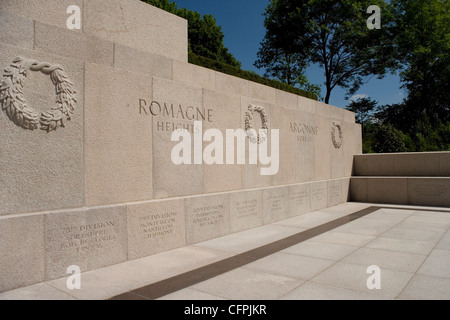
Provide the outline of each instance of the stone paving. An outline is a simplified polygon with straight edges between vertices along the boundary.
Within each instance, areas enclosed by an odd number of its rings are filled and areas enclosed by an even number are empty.
[[[358,299],[450,299],[450,208],[439,208],[377,205],[381,208],[365,216],[258,260],[159,298],[165,300],[211,300],[218,299],[249,300]],[[2,293],[0,299],[108,299],[177,275],[224,260],[324,224],[355,212],[373,206],[370,204],[347,203],[309,213],[253,229],[144,258],[99,269],[81,274],[81,290],[68,290],[66,284],[66,278],[46,282]],[[367,280],[372,274],[367,273],[367,267],[377,265],[381,269],[380,279],[381,289],[367,289]],[[135,294],[135,298],[146,298]]]

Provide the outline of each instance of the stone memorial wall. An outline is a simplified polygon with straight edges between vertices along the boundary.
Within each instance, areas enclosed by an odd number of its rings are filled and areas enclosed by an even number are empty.
[[[0,5],[0,64],[1,68],[0,105],[0,292],[67,275],[67,267],[75,265],[86,271],[146,256],[270,223],[348,201],[353,155],[361,153],[361,130],[352,112],[187,63],[187,21],[137,0],[1,0]],[[267,145],[273,163],[252,162],[250,150],[263,136],[245,136],[243,149],[238,147],[239,138],[227,139],[226,130],[268,128]],[[192,164],[175,164],[171,157],[174,148],[179,142],[171,142],[174,131],[192,133]],[[67,8],[72,5],[79,6],[82,18],[80,30],[67,28]],[[213,164],[198,157],[197,150],[209,151],[213,139],[215,143]],[[212,130],[223,132],[222,146],[216,138],[208,140],[206,136]],[[262,175],[263,170],[275,165],[275,151],[280,161],[274,174]],[[279,130],[277,141],[272,129]],[[278,141],[279,150],[273,148]]]

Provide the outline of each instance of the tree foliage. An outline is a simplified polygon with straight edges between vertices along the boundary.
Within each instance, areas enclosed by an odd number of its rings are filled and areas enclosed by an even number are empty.
[[[389,40],[388,29],[372,30],[367,29],[367,8],[371,5],[377,5],[384,10],[387,6],[384,0],[343,0],[339,1],[329,0],[272,0],[266,10],[265,17],[266,36],[261,44],[256,65],[260,67],[265,67],[274,75],[279,74],[280,70],[294,75],[303,74],[305,67],[311,64],[317,64],[324,70],[325,84],[326,89],[325,102],[329,103],[332,90],[337,86],[348,89],[350,94],[356,92],[365,81],[369,75],[383,76],[388,68],[393,68],[395,64],[391,51],[393,47],[385,45]],[[390,23],[390,14],[384,17],[386,26]]]
[[[211,15],[207,15],[201,16],[200,13],[183,8],[179,9],[175,2],[170,2],[170,0],[141,0],[147,3],[184,18],[188,21],[188,29],[189,51],[197,55],[211,59],[236,67],[240,68],[241,64],[227,49],[224,44],[224,35],[220,26],[218,26],[215,18]]]
[[[378,102],[367,97],[363,98],[360,98],[356,100],[350,102],[346,107],[346,109],[355,113],[356,122],[360,124],[364,124],[368,122],[369,120],[373,119],[373,113],[377,108]]]
[[[293,31],[300,26],[290,25],[286,25],[295,21],[286,21],[285,18],[292,9],[287,2],[283,4],[287,6],[280,6],[279,3],[271,2],[266,9],[265,18],[266,35],[264,39],[261,43],[261,47],[257,55],[258,58],[254,65],[258,68],[265,68],[265,77],[271,77],[290,85],[297,86],[314,91],[320,94],[320,90],[319,86],[310,85],[304,73],[307,63],[302,59],[302,55],[296,46],[292,45],[289,37],[293,36]],[[279,29],[282,26],[284,30]]]
[[[408,95],[403,102],[391,105],[381,106],[378,111],[376,117],[380,123],[392,126],[402,131],[406,136],[405,143],[408,151],[434,151],[445,150],[450,151],[450,11],[450,2],[441,0],[391,0],[391,10],[394,23],[391,30],[392,45],[395,59],[398,63],[402,85],[407,90]]]
[[[395,49],[396,57],[401,67],[401,80],[408,93],[407,98],[397,113],[405,113],[400,118],[407,118],[413,122],[419,120],[425,116],[433,123],[450,121],[450,2],[441,0],[391,0],[391,7],[395,23],[392,29],[392,36]],[[391,109],[387,110],[387,114],[392,113]]]

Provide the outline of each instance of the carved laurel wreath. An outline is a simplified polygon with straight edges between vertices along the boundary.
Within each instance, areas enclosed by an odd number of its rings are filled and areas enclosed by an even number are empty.
[[[250,104],[248,107],[248,111],[245,114],[245,130],[251,142],[260,144],[264,142],[267,136],[267,132],[269,125],[268,117],[265,111],[264,107]],[[252,124],[253,116],[256,111],[260,116],[262,124],[260,130],[264,130],[257,132],[254,128],[253,130]]]
[[[333,144],[336,149],[340,149],[343,143],[343,131],[340,123],[338,122],[333,122],[331,135]]]
[[[64,120],[71,121],[71,114],[74,114],[76,100],[75,96],[76,92],[73,83],[69,80],[61,66],[47,63],[39,63],[33,60],[18,57],[14,59],[10,67],[5,69],[0,84],[0,102],[2,110],[5,111],[10,120],[23,129],[34,130],[38,128],[40,123],[40,129],[44,130],[48,132],[55,130],[59,127],[65,127]],[[56,95],[56,105],[47,111],[40,113],[28,106],[23,94],[23,86],[28,70],[35,71],[40,71],[45,74],[50,76],[51,81],[55,85]]]

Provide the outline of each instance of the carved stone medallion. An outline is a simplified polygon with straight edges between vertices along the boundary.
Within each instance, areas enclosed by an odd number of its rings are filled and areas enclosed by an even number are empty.
[[[259,144],[263,143],[267,137],[267,133],[269,125],[268,117],[265,111],[264,107],[250,104],[246,113],[245,114],[245,130],[251,142]],[[258,113],[261,119],[261,127],[259,130],[255,130],[252,125],[253,115],[254,117],[255,112]]]
[[[342,147],[343,143],[343,132],[341,124],[338,122],[333,122],[332,127],[331,133],[332,141],[333,144],[336,149],[340,149]]]
[[[34,130],[39,128],[48,132],[55,130],[59,127],[65,127],[64,120],[71,120],[71,116],[74,112],[76,102],[74,85],[68,78],[61,66],[48,63],[40,63],[33,60],[19,57],[14,59],[11,65],[4,70],[0,85],[0,105],[2,110],[6,113],[10,120],[23,129]],[[28,71],[39,71],[49,76],[55,87],[56,95],[56,105],[49,110],[40,113],[28,105],[23,94],[24,84]]]

